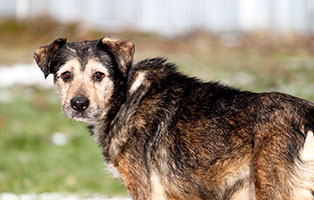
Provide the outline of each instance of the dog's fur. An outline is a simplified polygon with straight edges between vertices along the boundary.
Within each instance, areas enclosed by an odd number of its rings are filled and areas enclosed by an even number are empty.
[[[55,85],[61,99],[65,115],[72,119],[87,122],[102,148],[108,167],[117,172],[133,199],[172,200],[184,199],[243,200],[249,199],[268,200],[313,200],[314,182],[314,103],[281,93],[256,93],[241,91],[212,82],[204,82],[178,73],[174,65],[161,58],[148,59],[132,65],[134,46],[130,41],[112,37],[105,37],[99,40],[67,43],[65,39],[60,38],[36,50],[35,57],[38,65],[45,75],[54,74]],[[71,100],[77,97],[83,97],[90,102],[85,110],[77,111],[71,105]],[[105,75],[102,80],[95,81],[94,75],[97,71]],[[71,72],[70,79],[62,79],[63,72]]]

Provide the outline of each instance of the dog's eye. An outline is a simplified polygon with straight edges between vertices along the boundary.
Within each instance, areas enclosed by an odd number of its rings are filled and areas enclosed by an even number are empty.
[[[93,80],[95,81],[99,81],[98,82],[102,80],[104,77],[105,76],[104,73],[100,72],[96,72],[93,76]]]
[[[68,82],[72,80],[72,76],[71,72],[67,71],[61,74],[61,79],[62,77],[63,81]]]

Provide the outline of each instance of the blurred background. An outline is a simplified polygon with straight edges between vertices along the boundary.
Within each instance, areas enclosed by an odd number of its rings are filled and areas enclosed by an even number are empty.
[[[48,43],[57,37],[65,37],[70,41],[75,41],[100,38],[105,35],[115,35],[132,40],[136,45],[135,62],[145,58],[162,56],[178,65],[180,71],[205,81],[214,80],[245,90],[260,92],[278,91],[287,93],[314,101],[314,1],[308,0],[113,0],[0,0],[0,200],[17,198],[13,194],[74,194],[80,196],[128,196],[121,184],[106,171],[101,150],[86,129],[86,125],[69,120],[63,116],[60,103],[54,90],[51,77],[46,80],[35,64],[33,58],[33,51],[40,46]],[[58,196],[53,199],[62,199]]]

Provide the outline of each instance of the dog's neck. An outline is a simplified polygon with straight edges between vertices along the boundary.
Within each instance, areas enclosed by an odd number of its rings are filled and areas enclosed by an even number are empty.
[[[129,124],[136,109],[141,101],[145,96],[151,85],[147,84],[141,85],[134,90],[134,84],[137,85],[136,81],[139,77],[139,70],[133,68],[129,74],[127,79],[123,80],[118,86],[118,91],[113,95],[108,113],[104,119],[100,122],[95,124],[91,124],[89,128],[99,144],[103,149],[103,153],[105,157],[107,162],[114,164],[117,156],[122,148],[119,148],[124,145],[129,137],[129,131],[128,127],[125,127],[124,124]]]
[[[118,85],[119,89],[115,95],[113,95],[110,108],[106,117],[102,122],[93,125],[91,129],[96,139],[103,149],[103,153],[108,163],[115,164],[115,160],[127,142],[130,136],[130,126],[125,126],[125,124],[132,124],[133,117],[140,104],[147,94],[153,91],[157,92],[159,90],[154,89],[161,79],[166,79],[161,75],[177,74],[174,66],[165,64],[165,60],[160,58],[150,59],[142,61],[133,66],[132,67],[126,80],[121,82],[124,84]],[[154,70],[151,70],[151,63],[155,64]],[[165,73],[164,71],[169,71],[169,73]]]
[[[109,134],[110,128],[115,120],[114,120],[116,117],[121,107],[124,103],[126,98],[126,85],[127,81],[125,78],[124,80],[120,80],[115,83],[119,86],[116,86],[117,90],[111,98],[110,103],[109,109],[108,109],[107,113],[102,120],[96,122],[90,123],[89,122],[88,128],[93,136],[94,136],[97,142],[102,146],[104,146],[104,142],[106,143],[105,139],[106,140]]]

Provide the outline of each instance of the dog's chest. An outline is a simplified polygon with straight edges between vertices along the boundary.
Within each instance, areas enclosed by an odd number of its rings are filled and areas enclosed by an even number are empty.
[[[121,139],[114,136],[109,136],[109,131],[108,133],[106,124],[98,124],[90,126],[89,127],[90,131],[91,131],[93,136],[96,141],[103,149],[103,153],[105,156],[106,161],[107,169],[113,176],[117,178],[121,178],[117,165],[117,156],[120,152],[119,145],[121,141]],[[109,141],[108,137],[109,138],[111,139]]]
[[[104,124],[92,124],[94,125],[89,125],[88,127],[94,138],[97,143],[102,146],[103,141],[105,132],[105,128],[106,129]]]
[[[120,179],[121,179],[121,177],[118,170],[114,165],[110,163],[106,163],[107,168],[108,172],[112,174],[113,176],[114,177]]]

